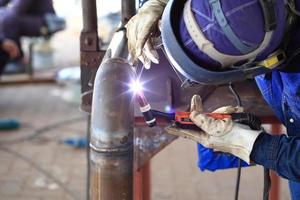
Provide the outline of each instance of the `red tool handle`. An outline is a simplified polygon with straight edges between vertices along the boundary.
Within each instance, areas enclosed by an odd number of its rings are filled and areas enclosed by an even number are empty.
[[[229,114],[215,113],[206,113],[207,115],[216,119],[226,119],[230,118],[231,119],[237,123],[245,124],[249,126],[251,128],[255,130],[259,130],[261,126],[261,122],[260,121],[257,117],[252,114],[248,113],[233,113]],[[199,131],[199,127],[194,124],[190,119],[189,116],[190,116],[190,112],[176,112],[175,119],[175,123],[178,127],[188,129],[198,129]]]
[[[189,125],[194,125],[194,123],[190,120],[189,115],[190,117],[190,112],[176,112],[175,118],[175,122],[177,123]],[[231,115],[230,114],[214,113],[205,113],[211,117],[215,118],[216,119],[222,119],[231,118]]]

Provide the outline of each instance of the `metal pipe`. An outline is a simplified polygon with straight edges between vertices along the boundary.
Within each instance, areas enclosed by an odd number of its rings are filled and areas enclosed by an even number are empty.
[[[82,0],[83,22],[83,32],[93,32],[97,31],[97,19],[96,0]]]
[[[126,60],[128,59],[128,55],[127,40],[125,30],[120,30],[116,32],[115,32],[104,56],[103,61],[104,61],[109,58],[121,58]]]
[[[130,18],[136,13],[136,9],[135,0],[122,0],[121,8],[122,22],[123,25],[127,23]]]
[[[110,52],[107,53],[96,75],[94,86],[94,90],[92,106],[91,133],[90,143],[91,151],[91,200],[111,200],[116,199],[133,200],[133,126],[134,122],[133,101],[133,93],[129,92],[128,84],[134,77],[134,72],[131,66],[126,59],[120,57],[121,55],[126,56],[123,51],[118,51],[118,49],[123,49],[127,43],[120,37],[120,43],[113,41],[112,44],[116,42],[115,46],[109,45]]]

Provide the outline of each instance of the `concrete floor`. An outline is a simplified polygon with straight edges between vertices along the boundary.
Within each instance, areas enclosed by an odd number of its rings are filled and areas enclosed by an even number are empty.
[[[66,125],[48,132],[30,141],[8,146],[8,148],[29,158],[62,182],[78,200],[85,200],[86,166],[85,149],[74,149],[61,144],[61,139],[72,136],[84,136],[86,124],[84,115],[79,111],[78,105],[65,102],[57,95],[62,87],[41,85],[37,86],[0,87],[0,118],[16,117],[20,119],[23,125],[19,131],[0,132],[0,141],[8,141],[30,135],[33,130],[62,120],[71,119],[82,116],[83,118],[75,123]],[[183,199],[192,200],[233,200],[236,173],[235,169],[212,173],[208,172],[200,172],[196,166],[196,143],[187,140],[178,139],[152,159],[151,163],[152,177],[152,189],[151,194],[153,200],[179,200]],[[0,147],[0,200],[14,200],[18,199],[31,200],[46,200],[55,199],[63,200],[72,199],[63,189],[27,163],[4,151]],[[245,200],[261,199],[262,189],[262,167],[252,167],[243,170],[240,195],[240,199]],[[289,196],[286,181],[282,179],[281,200],[288,200]]]

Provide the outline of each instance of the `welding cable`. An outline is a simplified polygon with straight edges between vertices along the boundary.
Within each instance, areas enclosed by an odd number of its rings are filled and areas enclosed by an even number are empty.
[[[269,193],[271,185],[271,181],[269,171],[269,169],[265,168],[264,169],[264,181],[263,196],[263,200],[268,200],[269,198]],[[252,129],[257,130],[261,128],[261,122],[258,120],[253,116],[249,115],[247,120],[248,122],[248,124]],[[236,183],[235,196],[235,200],[238,200],[238,196],[240,183],[241,173],[241,161],[239,158],[238,163],[237,176]],[[232,93],[235,97],[237,101],[238,106],[242,106],[241,100],[240,97],[236,91],[233,87],[232,83],[229,83],[229,88]]]
[[[73,194],[73,193],[66,185],[56,178],[53,175],[29,158],[19,153],[18,152],[4,146],[0,146],[0,150],[2,150],[2,151],[12,155],[17,158],[25,162],[38,171],[50,179],[55,183],[67,194],[74,200],[78,200],[77,195]]]
[[[271,182],[270,173],[269,169],[264,167],[263,170],[264,168],[264,181],[263,196],[263,200],[269,200],[269,195],[271,186]]]
[[[76,117],[61,121],[48,125],[45,126],[34,131],[30,135],[19,138],[12,140],[4,141],[0,141],[0,146],[7,145],[12,145],[22,143],[31,140],[35,139],[36,137],[48,132],[55,129],[59,128],[59,127],[74,123],[82,120],[86,118],[82,116],[78,116],[80,117]]]
[[[237,200],[239,199],[239,190],[240,186],[241,172],[241,159],[238,159],[237,175],[236,180],[235,192],[235,196],[234,199]],[[233,84],[231,83],[230,82],[228,86],[231,92],[234,96],[237,102],[237,104],[240,108],[242,105],[240,97],[236,91],[233,87]]]

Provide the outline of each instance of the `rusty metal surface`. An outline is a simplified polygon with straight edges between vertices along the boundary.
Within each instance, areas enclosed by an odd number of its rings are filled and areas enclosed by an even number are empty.
[[[100,50],[99,41],[97,21],[96,0],[82,0],[83,27],[80,38],[80,55],[81,77],[81,86],[82,100],[81,109],[86,112],[90,113],[91,111],[93,84],[96,72],[101,62],[104,55],[105,51]]]
[[[131,67],[126,60],[118,58],[112,58],[104,61],[101,65],[96,75],[92,109],[91,132],[91,145],[97,149],[103,149],[100,151],[116,151],[113,149],[120,150],[130,148],[133,144],[133,124],[134,120],[133,115],[133,93],[129,91],[128,82],[133,79],[134,73]]]
[[[80,42],[80,48],[81,54],[80,52],[81,59],[80,57],[81,75],[81,82],[82,102],[81,109],[86,112],[90,113],[91,111],[92,97],[94,78],[95,79],[96,72],[101,62],[105,52],[100,50],[98,45],[99,43],[98,34],[96,30],[95,32],[89,33],[83,32],[81,33]]]
[[[132,153],[128,152],[123,152],[123,154],[102,154],[91,150],[91,176],[90,183],[91,187],[90,191],[91,195],[90,196],[91,200],[115,200],[119,199],[126,200],[133,200],[133,169],[132,171],[133,160]]]
[[[150,162],[148,162],[139,170],[134,172],[134,200],[151,200],[151,169]]]
[[[103,61],[96,75],[93,99],[92,102],[93,104],[91,116],[91,132],[90,141],[91,153],[90,157],[91,161],[90,170],[91,185],[90,196],[92,200],[111,200],[118,199],[131,200],[133,197],[133,124],[134,120],[133,103],[133,93],[129,91],[127,83],[135,76],[132,68],[125,59],[117,58],[110,58]]]
[[[158,126],[150,128],[145,126],[137,126],[134,130],[135,135],[134,142],[134,170],[138,170],[142,167],[154,156],[162,150],[173,141],[178,138],[175,136],[167,134],[164,130],[164,126]]]

